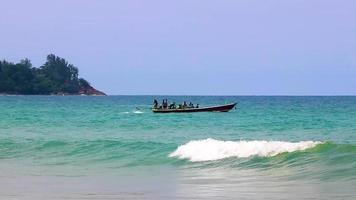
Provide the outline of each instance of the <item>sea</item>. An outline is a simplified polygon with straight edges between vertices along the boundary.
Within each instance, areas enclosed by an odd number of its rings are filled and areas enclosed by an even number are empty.
[[[356,199],[356,97],[352,96],[104,96],[0,96],[0,199],[145,199],[322,199]],[[160,103],[163,98],[179,103],[185,101],[206,106],[237,102],[237,108],[227,113],[152,113],[150,108],[155,97]]]

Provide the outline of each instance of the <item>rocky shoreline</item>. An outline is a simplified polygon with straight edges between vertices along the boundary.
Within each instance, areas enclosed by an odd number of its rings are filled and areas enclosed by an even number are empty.
[[[108,96],[105,93],[96,89],[91,86],[90,86],[86,88],[82,88],[80,89],[78,94],[80,95],[84,95],[99,96]]]
[[[90,86],[86,88],[81,88],[78,93],[64,93],[62,92],[48,94],[51,96],[106,96],[108,95],[103,92],[98,90]],[[46,95],[44,94],[30,94],[12,93],[0,93],[0,96],[12,96],[35,95]]]

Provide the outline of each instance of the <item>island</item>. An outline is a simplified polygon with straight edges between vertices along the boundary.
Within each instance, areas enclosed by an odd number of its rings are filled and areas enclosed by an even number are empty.
[[[65,59],[52,54],[48,54],[46,61],[41,67],[33,67],[29,59],[23,59],[18,63],[7,62],[6,60],[0,61],[0,94],[6,95],[10,94],[11,95],[106,95],[106,94],[96,89],[86,80],[78,77],[79,72],[78,68],[73,65],[68,63]]]

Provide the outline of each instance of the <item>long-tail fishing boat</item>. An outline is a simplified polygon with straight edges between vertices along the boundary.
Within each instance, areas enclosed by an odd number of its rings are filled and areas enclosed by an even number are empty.
[[[221,105],[205,107],[197,108],[188,108],[190,107],[184,108],[152,108],[152,112],[157,113],[179,113],[198,112],[227,112],[234,108],[235,107],[237,103],[233,103],[229,104]]]

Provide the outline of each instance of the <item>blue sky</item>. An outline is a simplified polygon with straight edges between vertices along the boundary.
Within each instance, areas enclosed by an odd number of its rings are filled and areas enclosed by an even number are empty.
[[[111,94],[191,94],[200,95],[204,94],[215,95],[356,95],[356,1],[348,0],[266,0],[232,0],[228,1],[192,0],[166,1],[108,0],[2,0],[0,16],[0,58],[15,62],[23,58],[30,58],[35,67],[45,62],[46,55],[52,53],[65,58],[79,68],[81,76],[87,79],[97,88]]]

